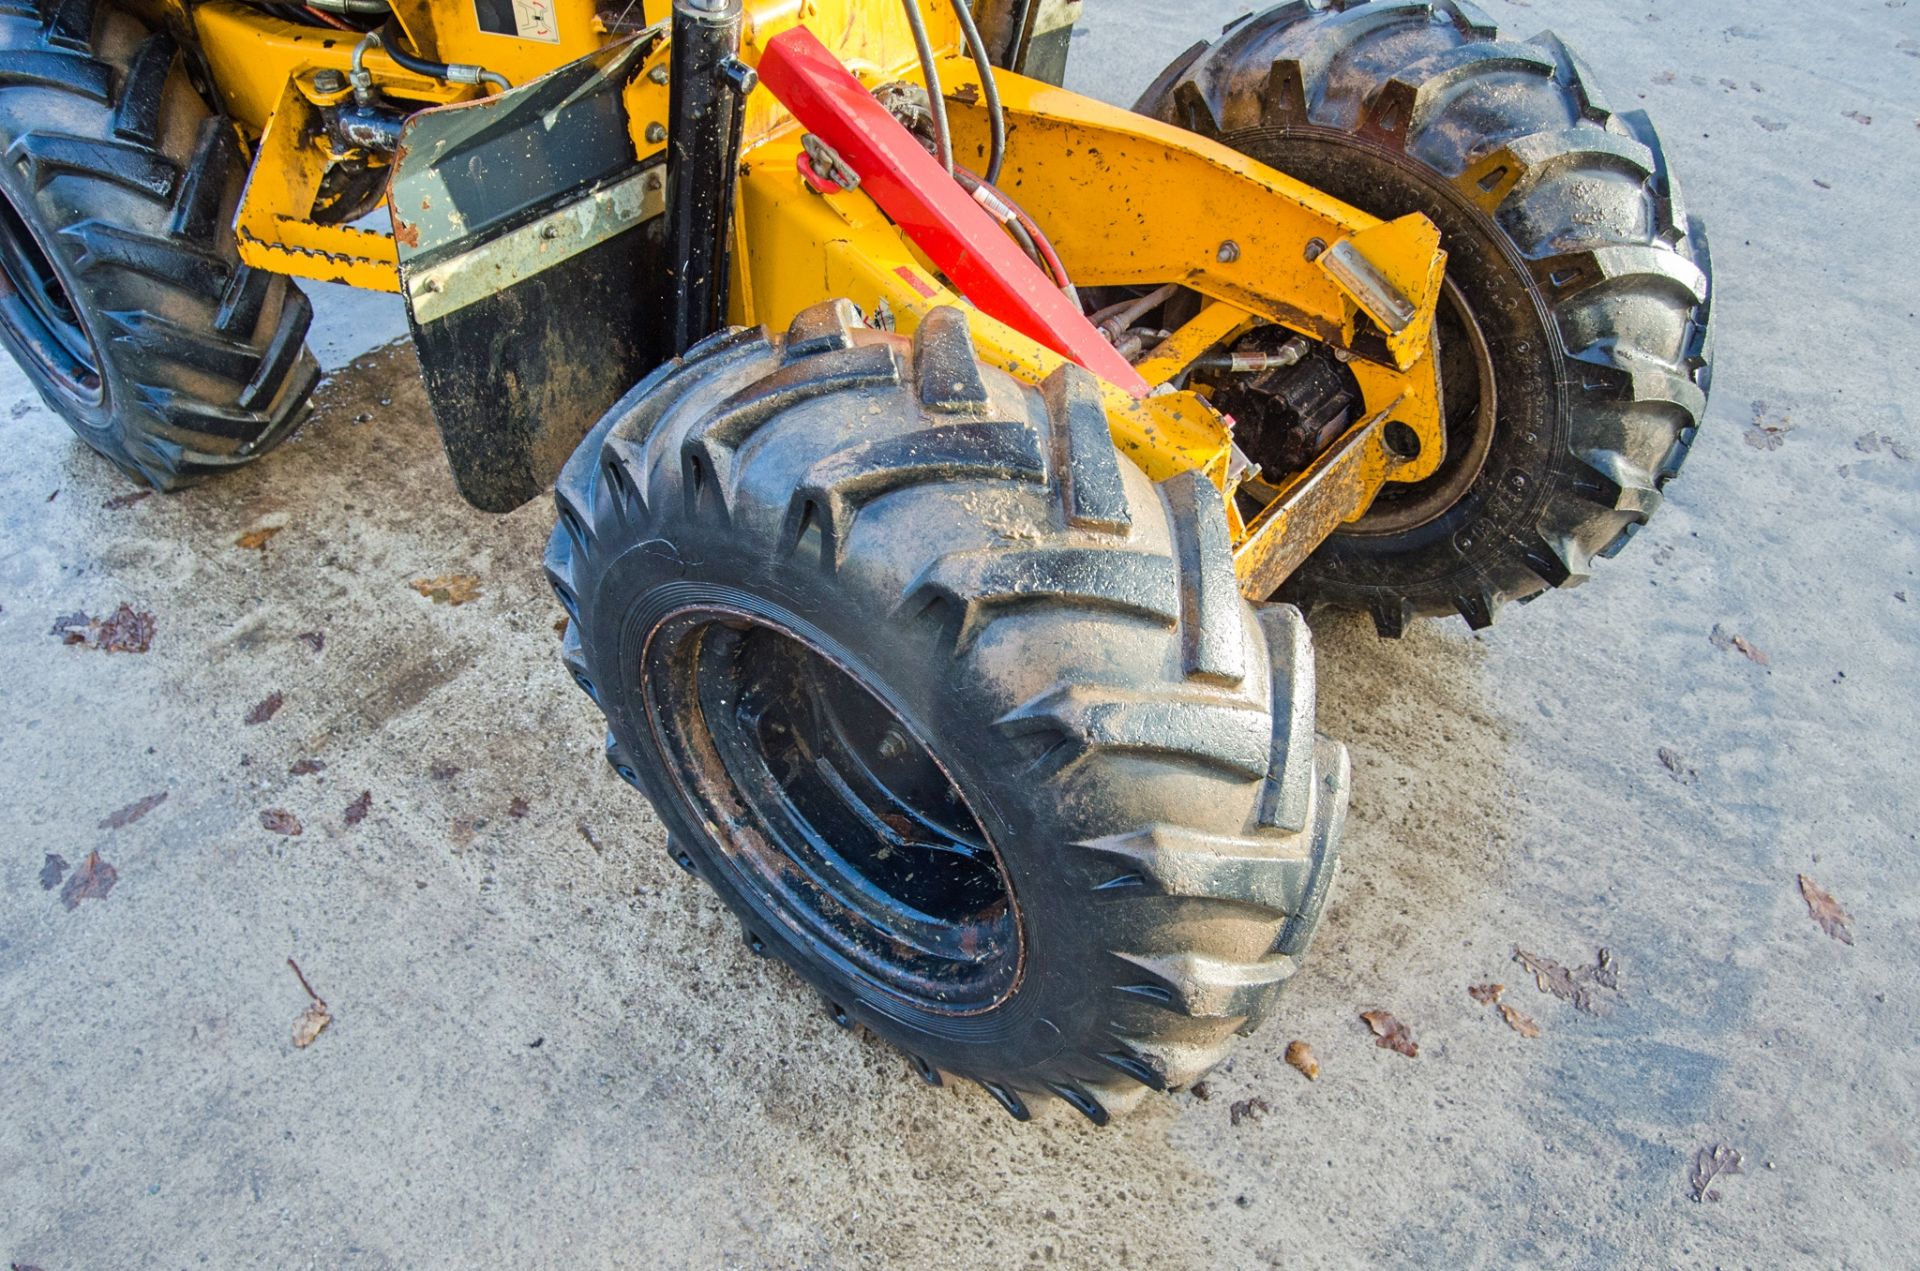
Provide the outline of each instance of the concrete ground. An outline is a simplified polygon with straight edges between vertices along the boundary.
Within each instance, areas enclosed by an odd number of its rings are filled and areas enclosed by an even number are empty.
[[[1585,588],[1512,613],[1479,637],[1450,622],[1386,644],[1353,619],[1320,622],[1323,727],[1352,744],[1357,774],[1342,890],[1283,1011],[1197,1094],[1159,1099],[1103,1132],[1058,1107],[1023,1127],[976,1090],[926,1090],[888,1047],[835,1029],[789,973],[749,954],[713,896],[669,864],[656,822],[600,761],[597,717],[562,674],[540,562],[547,509],[483,516],[455,497],[423,399],[393,302],[321,291],[315,347],[334,373],[304,430],[267,463],[181,496],[110,505],[130,489],[72,438],[9,365],[0,372],[7,441],[0,495],[0,1259],[56,1270],[153,1266],[1250,1267],[1263,1265],[1894,1266],[1915,1261],[1920,903],[1913,885],[1920,474],[1914,204],[1920,196],[1920,4],[1526,5],[1490,6],[1520,36],[1551,23],[1600,67],[1617,103],[1651,109],[1715,241],[1719,338],[1715,402],[1688,470],[1645,535]],[[1231,2],[1092,4],[1074,73],[1079,86],[1124,102],[1179,50],[1243,10]],[[1609,949],[1621,988],[1599,1016],[1542,993],[1510,958],[1515,946],[1576,968]],[[52,637],[56,617],[125,603],[155,615],[150,653],[106,654]],[[93,851],[117,872],[110,894],[68,907],[41,881],[48,853],[80,868]],[[1821,932],[1795,886],[1805,872],[1853,913],[1852,948]],[[1420,1041],[1416,1060],[1375,1047],[1358,1014],[1392,1010]],[[334,1017],[309,1049],[288,1040],[306,1000],[291,955]],[[1690,1199],[1695,1154],[1724,1144],[1745,1166]],[[1541,1027],[1527,1039],[1466,991],[1490,980]],[[433,603],[410,583],[460,573],[479,579],[469,604]],[[1294,1037],[1319,1053],[1315,1084],[1281,1061]],[[164,803],[114,829],[111,813],[164,790]],[[273,810],[300,822],[297,838],[262,828]],[[244,721],[272,693],[285,702],[265,723]],[[263,551],[235,539],[275,527]]]

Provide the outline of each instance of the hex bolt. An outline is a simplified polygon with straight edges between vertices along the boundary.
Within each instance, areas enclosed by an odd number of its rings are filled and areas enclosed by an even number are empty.
[[[664,125],[658,122],[653,122],[648,125],[645,132],[645,136],[648,142],[655,144],[664,143],[667,139],[667,130]]]
[[[344,76],[338,69],[324,68],[316,71],[313,80],[313,85],[316,92],[323,94],[331,94],[344,91],[348,84]]]
[[[1304,255],[1305,259],[1310,262],[1317,260],[1327,247],[1326,241],[1318,237],[1313,237],[1305,244]]]
[[[889,730],[880,742],[878,749],[882,758],[889,760],[897,760],[907,752],[907,743],[897,730]]]
[[[1232,263],[1238,260],[1240,253],[1239,245],[1234,240],[1225,240],[1218,249],[1217,258],[1222,263]]]
[[[654,66],[648,73],[648,77],[654,84],[663,85],[669,83],[669,67],[665,64]]]

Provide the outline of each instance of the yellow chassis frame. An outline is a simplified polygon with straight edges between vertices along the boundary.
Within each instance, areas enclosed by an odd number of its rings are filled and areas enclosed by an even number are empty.
[[[1438,469],[1445,447],[1433,326],[1445,258],[1434,226],[1418,214],[1384,223],[1203,137],[1005,71],[996,76],[1011,137],[1002,183],[1051,237],[1069,273],[1080,286],[1181,284],[1203,297],[1200,313],[1138,364],[1153,391],[1140,399],[1110,384],[1105,399],[1115,444],[1155,480],[1199,468],[1223,491],[1242,589],[1263,599],[1335,528],[1362,515],[1386,481],[1418,481]],[[818,300],[845,297],[909,332],[938,305],[966,306],[982,359],[1036,383],[1063,362],[1062,356],[968,306],[863,191],[819,193],[799,175],[800,129],[764,88],[749,98],[736,214],[731,321],[779,328]],[[161,0],[160,18],[193,28],[226,110],[250,141],[255,161],[234,225],[242,258],[257,269],[381,290],[400,290],[391,235],[314,221],[314,204],[329,166],[341,159],[316,119],[348,94],[317,87],[316,72],[349,70],[355,33],[289,23],[236,0]],[[1259,483],[1261,511],[1244,517],[1240,492],[1250,475],[1233,444],[1231,423],[1198,392],[1176,387],[1194,359],[1262,324],[1276,324],[1331,346],[1352,371],[1364,397],[1363,417],[1307,470]],[[522,39],[479,31],[470,0],[393,0],[394,15],[421,56],[484,65],[518,84],[593,52],[610,41],[590,0],[551,0],[553,40]],[[804,23],[866,84],[922,80],[911,37],[894,0],[748,0],[740,57],[754,65],[773,35]],[[975,69],[945,2],[929,14],[957,152],[983,168],[988,127]],[[624,91],[636,159],[656,160],[664,149],[671,49],[664,39]],[[421,78],[374,49],[365,61],[385,97],[423,108],[471,99],[481,90]],[[639,18],[664,22],[669,0],[642,0]],[[1389,448],[1388,423],[1409,427],[1418,444]]]

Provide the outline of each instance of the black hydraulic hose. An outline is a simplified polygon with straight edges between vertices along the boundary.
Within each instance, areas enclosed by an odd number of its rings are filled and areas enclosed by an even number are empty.
[[[951,0],[970,53],[981,77],[983,95],[990,126],[990,151],[984,180],[990,186],[998,184],[1004,162],[1007,136],[1005,117],[995,78],[994,68],[984,41],[971,11],[969,0]]]
[[[448,82],[485,84],[498,91],[505,91],[512,86],[505,77],[483,68],[463,65],[459,67],[418,57],[403,50],[396,41],[376,37],[373,42],[383,49],[392,60],[405,69],[420,75]]]
[[[952,175],[954,167],[950,129],[930,38],[918,0],[903,0],[905,14],[913,35],[928,95],[936,157],[947,174]]]

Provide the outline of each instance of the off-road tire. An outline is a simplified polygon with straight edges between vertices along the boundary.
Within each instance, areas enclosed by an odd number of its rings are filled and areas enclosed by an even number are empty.
[[[1194,47],[1149,89],[1137,109],[1200,132],[1381,218],[1421,211],[1442,228],[1449,275],[1486,335],[1497,398],[1486,458],[1456,500],[1452,487],[1424,525],[1372,533],[1366,520],[1331,536],[1281,593],[1305,606],[1326,602],[1371,611],[1381,635],[1399,636],[1411,617],[1458,613],[1478,629],[1506,603],[1585,580],[1594,556],[1612,556],[1653,513],[1693,442],[1708,390],[1710,266],[1704,229],[1686,211],[1656,134],[1643,113],[1613,113],[1578,57],[1551,33],[1511,42],[1471,5],[1443,0],[1332,0],[1319,8],[1296,2],[1239,20],[1216,43]]]
[[[1308,942],[1332,884],[1349,774],[1344,748],[1314,734],[1311,637],[1292,606],[1249,607],[1236,590],[1219,494],[1197,475],[1155,485],[1116,454],[1092,377],[1068,367],[1037,390],[975,360],[964,316],[952,308],[931,314],[912,339],[870,329],[844,300],[808,309],[782,338],[740,329],[714,337],[638,386],[587,437],[560,477],[547,573],[568,615],[563,660],[607,718],[609,763],[654,802],[680,865],[706,879],[743,921],[751,947],[783,958],[824,997],[836,1022],[865,1026],[903,1049],[929,1083],[949,1073],[976,1081],[1016,1117],[1055,1095],[1098,1123],[1143,1092],[1192,1082],[1265,1013]],[[1018,980],[1002,1000],[967,1014],[943,1013],[893,991],[799,931],[741,861],[762,840],[748,815],[726,828],[697,810],[682,739],[668,736],[648,654],[677,611],[720,604],[804,636],[865,687],[926,744],[977,815],[1011,889],[1021,940]]]
[[[33,351],[33,329],[0,316],[0,335],[45,400],[91,446],[134,477],[163,490],[257,457],[287,435],[319,372],[304,343],[312,308],[289,279],[240,265],[231,224],[248,166],[233,121],[210,112],[189,81],[173,38],[117,8],[85,0],[0,3],[0,200],[66,294],[63,304],[90,341],[98,392],[55,371]]]

